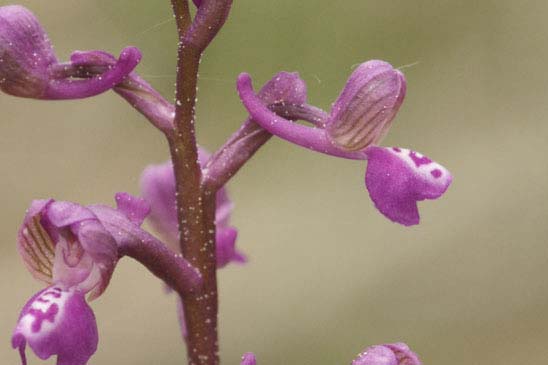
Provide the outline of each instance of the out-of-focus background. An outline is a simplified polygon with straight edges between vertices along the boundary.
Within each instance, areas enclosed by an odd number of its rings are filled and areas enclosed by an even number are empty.
[[[448,167],[455,181],[443,199],[421,203],[422,225],[409,229],[391,223],[376,211],[363,185],[365,164],[316,154],[275,139],[268,143],[229,185],[236,206],[232,221],[240,230],[238,245],[250,258],[249,265],[228,267],[219,273],[221,304],[220,344],[223,364],[238,364],[242,352],[255,351],[261,364],[348,364],[366,345],[405,340],[427,364],[542,364],[548,359],[548,161],[548,30],[546,1],[473,0],[409,1],[405,0],[293,1],[238,0],[224,29],[207,52],[202,62],[197,125],[200,142],[210,150],[217,148],[247,116],[234,91],[235,78],[242,70],[252,73],[257,87],[280,70],[298,71],[308,84],[310,102],[328,110],[355,65],[376,57],[404,67],[409,86],[407,99],[384,144],[414,148]],[[18,355],[8,344],[20,307],[40,286],[24,268],[15,250],[15,234],[31,199],[52,196],[58,199],[112,204],[115,191],[138,193],[138,176],[145,165],[167,159],[167,150],[162,136],[115,94],[108,93],[86,101],[42,102],[0,95],[0,162],[2,169],[0,223],[0,364],[18,364]],[[103,49],[117,54],[127,44],[139,46],[145,56],[137,70],[167,97],[173,96],[176,39],[169,1],[125,0],[51,0],[20,1],[36,13],[51,37],[60,59],[66,59],[73,49]],[[100,330],[100,347],[91,364],[183,364],[186,356],[179,337],[174,298],[165,294],[159,282],[133,261],[122,260],[105,295],[93,303]],[[31,364],[43,363],[31,356]]]

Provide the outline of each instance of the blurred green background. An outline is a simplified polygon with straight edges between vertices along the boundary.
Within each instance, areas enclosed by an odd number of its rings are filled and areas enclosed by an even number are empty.
[[[243,351],[256,351],[260,364],[348,364],[366,345],[405,340],[427,364],[541,364],[548,360],[548,246],[548,160],[548,100],[548,1],[481,0],[426,0],[276,1],[236,0],[227,24],[202,61],[197,128],[201,144],[211,150],[221,145],[246,116],[234,90],[235,77],[244,70],[252,74],[258,87],[279,70],[298,71],[307,82],[310,102],[328,110],[355,64],[377,57],[398,66],[415,64],[404,69],[408,82],[408,97],[384,144],[414,148],[448,167],[456,179],[442,200],[421,203],[422,225],[409,229],[391,223],[376,211],[363,186],[364,164],[316,154],[274,139],[229,183],[236,206],[232,222],[240,229],[239,247],[250,256],[248,266],[232,266],[220,272],[221,320],[221,354],[224,364],[237,364]],[[58,199],[112,204],[114,191],[138,192],[138,176],[145,165],[168,158],[163,137],[116,95],[109,93],[85,101],[41,102],[0,95],[0,163],[2,167],[0,223],[0,290],[2,294],[0,317],[0,364],[18,364],[18,355],[8,344],[20,307],[41,286],[26,272],[15,250],[15,234],[30,200],[52,196]],[[66,59],[73,49],[104,49],[116,54],[128,43],[140,47],[145,57],[137,70],[168,97],[173,95],[176,37],[169,1],[132,0],[49,0],[20,1],[35,12],[49,33],[60,59]],[[133,261],[122,260],[107,292],[93,304],[100,330],[100,347],[91,364],[181,364],[186,362],[176,320],[174,297],[164,294],[161,284]],[[43,363],[32,357],[30,364]]]

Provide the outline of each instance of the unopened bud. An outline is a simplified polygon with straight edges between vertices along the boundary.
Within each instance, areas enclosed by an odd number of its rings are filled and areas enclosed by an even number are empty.
[[[351,75],[338,99],[333,106],[328,120],[326,124],[326,128],[333,142],[344,149],[351,151],[361,150],[370,145],[376,144],[383,138],[403,101],[406,90],[406,82],[403,74],[384,61],[373,60],[361,64]]]
[[[47,86],[49,78],[48,67],[57,61],[46,33],[34,15],[24,7],[16,5],[0,7],[0,89],[9,94],[22,97],[40,97],[44,92]]]
[[[421,362],[415,353],[411,351],[407,345],[403,343],[393,343],[395,344],[390,344],[371,346],[358,355],[358,356],[352,363],[352,365],[421,365]]]

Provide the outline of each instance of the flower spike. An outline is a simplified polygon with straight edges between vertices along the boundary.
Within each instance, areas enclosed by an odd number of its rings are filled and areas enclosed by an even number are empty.
[[[84,98],[100,94],[112,88],[123,80],[137,65],[142,57],[140,51],[134,47],[127,47],[121,53],[119,58],[113,66],[101,74],[89,79],[81,80],[64,77],[58,72],[59,64],[48,36],[32,12],[19,5],[0,6],[0,89],[8,94],[21,97],[51,100]]]

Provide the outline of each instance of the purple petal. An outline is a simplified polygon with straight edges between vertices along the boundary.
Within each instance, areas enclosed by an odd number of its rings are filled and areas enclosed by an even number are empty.
[[[229,225],[230,215],[234,207],[234,205],[228,196],[227,189],[223,187],[218,190],[216,198],[217,199],[216,204],[217,204],[216,215],[216,225],[219,227],[225,227]]]
[[[45,230],[44,226],[40,223],[40,218],[47,208],[54,200],[37,200],[33,201],[25,216],[23,223],[18,231],[17,240],[17,249],[22,258],[25,265],[34,278],[49,284],[53,283],[52,282],[54,257],[55,255],[55,244]]]
[[[448,170],[439,164],[420,154],[410,150],[398,148],[370,147],[365,150],[368,158],[368,162],[365,179],[366,185],[372,200],[379,211],[392,221],[408,226],[419,224],[419,215],[417,205],[417,201],[428,199],[435,199],[441,196],[447,189],[451,183],[452,177]]]
[[[353,72],[341,94],[333,106],[327,123],[326,128],[334,142],[345,149],[353,151],[361,150],[370,145],[379,143],[389,129],[390,125],[402,103],[406,92],[406,83],[403,74],[384,61],[373,60],[363,63]]]
[[[37,98],[41,98],[47,86],[49,78],[48,67],[57,62],[50,42],[45,32],[32,12],[20,5],[0,6],[0,88],[5,92],[15,96]]]
[[[108,285],[118,260],[118,252],[117,243],[112,234],[97,220],[89,220],[79,224],[76,231],[79,242],[85,252],[91,259],[93,263],[93,269],[88,280],[79,284],[78,288],[85,292],[90,291],[89,300],[93,300],[102,294]]]
[[[246,256],[241,253],[236,249],[235,245],[237,237],[237,230],[232,227],[218,227],[216,231],[216,253],[217,267],[220,268],[224,267],[231,262],[242,263],[248,262]]]
[[[178,232],[175,190],[175,181],[173,169],[171,161],[157,165],[150,165],[146,167],[141,176],[141,192],[144,199],[150,204],[151,212],[148,219],[153,227],[164,239],[174,251],[179,251],[178,246]]]
[[[57,286],[52,286],[41,291],[31,298],[24,307],[21,313],[12,337],[12,346],[19,349],[23,364],[26,364],[25,349],[27,343],[41,360],[45,360],[53,355],[57,355],[57,365],[85,365],[97,349],[98,338],[97,328],[93,312],[86,302],[83,293],[76,291],[66,291]]]
[[[305,104],[307,100],[307,90],[305,82],[302,80],[297,72],[280,72],[262,86],[258,96],[266,106],[278,103],[285,103],[299,105]]]
[[[392,344],[386,344],[384,345],[393,351],[396,356],[398,360],[398,365],[421,365],[421,362],[417,355],[412,351],[410,349],[405,343],[394,343]]]
[[[85,220],[96,219],[95,215],[90,210],[83,206],[78,204],[66,201],[57,201],[49,205],[47,212],[46,217],[49,222],[58,228],[69,226],[81,222]]]
[[[129,193],[120,192],[115,195],[115,199],[117,204],[117,209],[124,213],[131,221],[137,225],[141,225],[144,220],[149,213],[151,209],[149,204],[144,199],[127,194]]]
[[[394,344],[390,344],[371,346],[358,355],[358,356],[352,363],[352,365],[422,365],[416,354],[412,352],[406,344],[400,343],[396,343]]]
[[[256,358],[254,354],[250,352],[247,352],[242,356],[241,365],[256,365]]]

